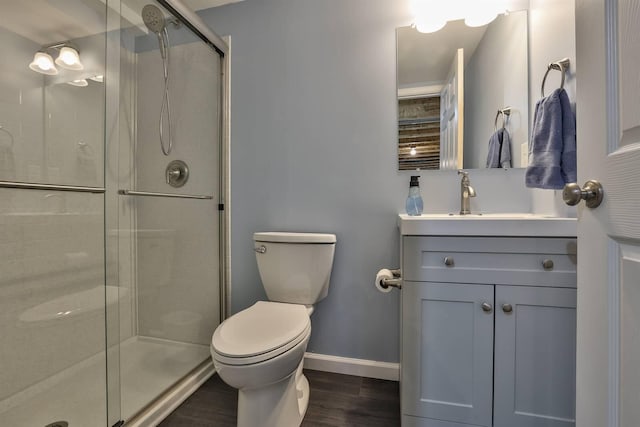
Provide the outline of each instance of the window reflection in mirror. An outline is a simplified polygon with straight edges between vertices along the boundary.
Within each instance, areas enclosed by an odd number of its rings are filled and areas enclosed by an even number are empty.
[[[488,25],[481,27],[467,27],[462,20],[449,22],[444,28],[434,33],[421,33],[411,27],[397,28],[398,124],[399,132],[398,144],[399,170],[423,169],[486,168],[490,138],[503,124],[502,118],[495,120],[497,111],[511,106],[511,113],[503,126],[510,138],[511,167],[525,167],[528,136],[528,25],[527,10],[500,16]]]

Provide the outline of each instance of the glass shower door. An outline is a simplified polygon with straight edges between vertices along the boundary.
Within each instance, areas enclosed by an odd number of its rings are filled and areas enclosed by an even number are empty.
[[[47,425],[106,426],[105,314],[118,306],[118,290],[105,288],[104,261],[104,186],[103,169],[105,96],[103,79],[104,71],[106,6],[101,0],[69,0],[65,2],[3,2],[0,20],[0,205],[0,424],[4,426],[43,426]]]
[[[106,212],[112,225],[107,250],[117,261],[113,276],[121,289],[127,289],[129,297],[121,301],[118,319],[119,355],[118,379],[119,405],[110,405],[110,419],[128,420],[204,363],[210,363],[209,347],[212,334],[220,319],[219,225],[218,190],[220,183],[220,59],[217,53],[153,1],[146,13],[161,13],[164,25],[160,36],[144,23],[142,3],[122,1],[134,15],[131,23],[123,16],[119,60],[120,131],[118,151],[110,154],[115,160],[117,174],[109,178],[107,199],[115,198],[114,211]],[[167,169],[177,164],[185,165],[189,176],[181,186],[169,185],[170,177],[184,178],[186,173],[167,175]],[[165,152],[171,143],[171,153],[163,154],[162,140]]]

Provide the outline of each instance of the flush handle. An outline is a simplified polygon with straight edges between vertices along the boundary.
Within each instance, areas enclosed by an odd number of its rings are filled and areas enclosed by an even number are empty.
[[[570,206],[577,205],[581,200],[585,200],[585,203],[588,208],[595,208],[599,206],[603,199],[604,193],[602,185],[598,181],[588,180],[582,189],[577,183],[570,183],[566,184],[563,190],[563,199],[566,204]]]
[[[257,253],[263,254],[266,253],[267,249],[266,246],[262,245],[259,247],[254,248],[254,251]]]

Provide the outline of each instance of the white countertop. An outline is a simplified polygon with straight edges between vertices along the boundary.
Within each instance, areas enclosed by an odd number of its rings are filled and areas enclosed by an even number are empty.
[[[517,213],[497,214],[472,214],[468,215],[450,214],[423,214],[419,216],[410,216],[406,214],[398,214],[398,224],[401,235],[491,236],[516,237],[575,237],[577,233],[577,219],[527,213]]]

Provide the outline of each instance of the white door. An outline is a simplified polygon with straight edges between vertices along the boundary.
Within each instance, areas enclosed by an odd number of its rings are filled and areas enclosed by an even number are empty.
[[[440,150],[440,169],[459,169],[463,167],[463,152],[462,148],[464,136],[463,134],[464,126],[464,49],[461,48],[457,50],[453,60],[445,83],[441,92],[441,116],[440,125],[441,129]]]
[[[578,211],[577,391],[577,427],[640,427],[640,0],[577,0],[576,17],[577,62],[575,71],[577,76],[578,172],[579,183],[594,179],[602,182],[604,189],[604,201],[598,208],[590,209],[582,204]]]

